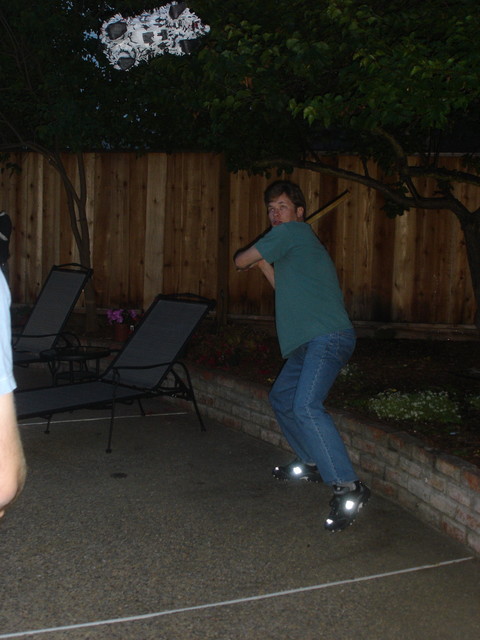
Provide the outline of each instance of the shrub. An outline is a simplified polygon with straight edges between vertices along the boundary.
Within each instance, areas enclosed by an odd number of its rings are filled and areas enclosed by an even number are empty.
[[[480,396],[476,395],[474,396],[469,396],[467,399],[468,403],[470,407],[476,410],[480,410]]]
[[[391,419],[447,423],[457,422],[461,418],[458,404],[450,398],[447,392],[423,391],[407,393],[401,393],[395,390],[387,390],[368,400],[368,408],[380,419]]]
[[[200,364],[215,368],[227,370],[238,367],[247,363],[254,365],[261,369],[265,367],[269,369],[272,362],[280,360],[276,338],[261,330],[248,325],[232,325],[218,326],[205,324],[193,335],[188,351],[189,358]]]
[[[357,365],[353,364],[347,364],[340,370],[339,374],[339,378],[345,380],[350,380],[362,375]]]

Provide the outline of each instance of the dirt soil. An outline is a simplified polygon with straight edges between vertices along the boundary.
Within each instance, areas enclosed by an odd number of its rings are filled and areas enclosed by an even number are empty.
[[[359,338],[355,352],[349,364],[349,376],[339,376],[327,400],[330,406],[347,410],[360,416],[378,419],[367,407],[367,400],[386,390],[396,390],[404,393],[429,390],[446,392],[461,406],[461,419],[451,423],[385,419],[381,422],[412,434],[433,448],[462,458],[480,467],[480,410],[472,408],[467,400],[471,396],[480,396],[480,341],[370,338]],[[205,330],[195,337],[187,355],[189,359],[206,366],[226,370],[247,380],[271,385],[282,364],[275,337],[242,328],[237,332],[228,329],[219,333]]]

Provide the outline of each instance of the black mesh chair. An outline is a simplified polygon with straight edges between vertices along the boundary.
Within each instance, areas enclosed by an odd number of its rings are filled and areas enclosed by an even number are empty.
[[[81,265],[73,263],[52,267],[26,323],[19,335],[14,332],[12,345],[14,365],[27,365],[31,363],[43,361],[41,352],[51,349],[64,337],[67,342],[67,335],[63,333],[68,319],[93,271]]]
[[[111,408],[107,452],[111,452],[111,447],[116,403],[138,400],[143,414],[141,398],[163,395],[182,398],[192,401],[202,430],[205,429],[196,401],[188,370],[184,363],[179,361],[192,334],[210,309],[214,307],[214,301],[189,294],[182,294],[173,296],[159,295],[155,300],[119,353],[101,376],[95,381],[20,391],[15,393],[18,419],[40,416],[48,419],[47,432],[52,416],[57,413],[91,407]]]

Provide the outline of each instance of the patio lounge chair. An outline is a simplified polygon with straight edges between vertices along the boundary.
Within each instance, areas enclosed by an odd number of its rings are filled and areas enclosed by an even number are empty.
[[[201,320],[214,305],[213,301],[188,294],[183,294],[176,296],[158,295],[122,349],[100,377],[95,381],[20,391],[15,393],[18,419],[39,416],[48,418],[47,431],[53,414],[90,407],[111,408],[110,425],[108,437],[107,452],[111,452],[111,447],[116,403],[138,400],[143,414],[143,409],[140,402],[142,398],[163,395],[182,398],[192,401],[202,430],[205,429],[195,398],[189,373],[185,365],[179,361],[189,339]]]
[[[44,361],[40,352],[53,348],[62,337],[67,335],[62,333],[66,323],[77,302],[86,283],[92,275],[92,270],[77,264],[71,263],[52,267],[26,323],[21,333],[13,336],[13,365],[27,365],[31,363]]]

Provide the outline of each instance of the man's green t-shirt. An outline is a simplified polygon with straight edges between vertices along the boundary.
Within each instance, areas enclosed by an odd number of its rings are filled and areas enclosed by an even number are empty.
[[[255,243],[255,247],[267,262],[274,263],[275,283],[275,300],[277,333],[283,357],[288,357],[296,348],[318,336],[353,328],[345,308],[335,267],[328,253],[308,224],[303,222],[288,222],[274,227],[262,238]]]

